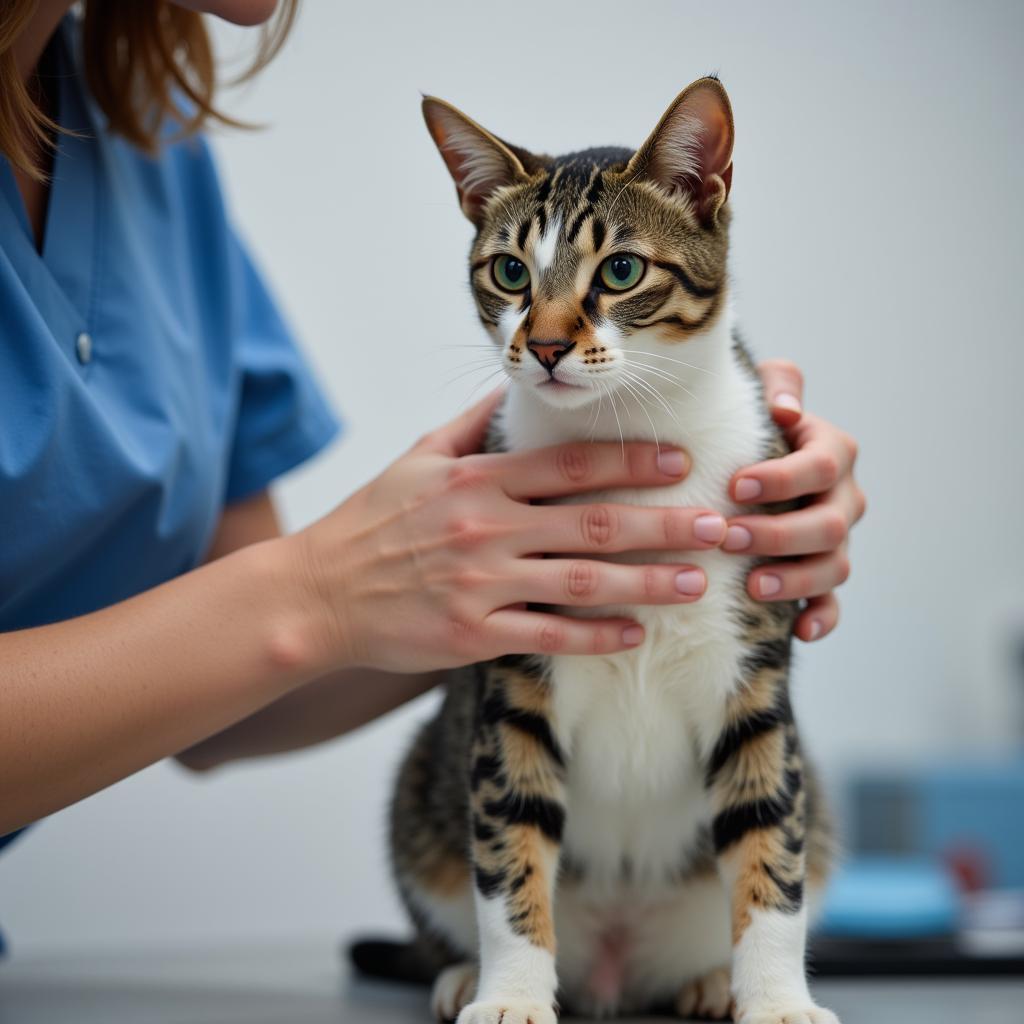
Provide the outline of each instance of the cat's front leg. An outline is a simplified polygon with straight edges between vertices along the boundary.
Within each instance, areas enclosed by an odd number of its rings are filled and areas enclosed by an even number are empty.
[[[482,673],[471,766],[472,847],[476,905],[480,946],[480,976],[475,1000],[461,1011],[457,1024],[554,1024],[556,988],[553,892],[564,820],[564,759],[551,724],[549,687],[526,663],[507,660],[490,666]]]
[[[725,726],[707,761],[707,783],[714,813],[712,831],[720,872],[730,892],[732,920],[732,991],[738,1024],[839,1024],[834,1014],[815,1005],[807,986],[804,962],[807,926],[805,898],[807,819],[803,764],[787,691],[788,637],[774,644],[766,643],[751,664],[750,678],[728,704]]]

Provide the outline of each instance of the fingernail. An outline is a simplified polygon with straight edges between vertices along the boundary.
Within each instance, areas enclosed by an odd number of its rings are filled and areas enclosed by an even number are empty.
[[[705,582],[703,573],[697,570],[689,569],[678,573],[676,577],[676,588],[679,593],[690,596],[694,596],[702,594],[705,586]]]
[[[809,638],[812,641],[816,640],[821,634],[823,627],[819,621],[815,620],[811,624]]]
[[[733,525],[728,528],[723,546],[726,551],[741,551],[747,549],[752,543],[753,538],[751,533],[747,528],[737,525]]]
[[[644,636],[644,631],[642,627],[637,625],[633,625],[625,628],[622,634],[623,643],[629,646],[636,646],[643,642]]]
[[[757,498],[763,493],[763,486],[758,480],[751,478],[742,478],[737,483],[735,489],[735,496],[738,501],[749,501]]]
[[[782,589],[782,580],[778,576],[770,574],[764,574],[759,579],[759,592],[761,597],[770,597],[779,593]]]
[[[700,541],[715,543],[721,540],[725,529],[725,521],[722,516],[714,514],[706,514],[698,517],[694,523],[694,534]]]
[[[687,465],[687,459],[683,452],[676,450],[660,451],[657,456],[657,465],[660,471],[669,476],[676,477],[680,476],[686,471]]]
[[[780,393],[774,397],[773,403],[776,407],[787,409],[801,414],[802,410],[800,401],[793,395],[788,393]]]

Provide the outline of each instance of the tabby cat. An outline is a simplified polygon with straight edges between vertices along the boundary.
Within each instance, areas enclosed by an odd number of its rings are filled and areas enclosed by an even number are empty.
[[[394,874],[419,936],[411,946],[365,943],[354,949],[357,964],[374,973],[436,976],[432,1005],[438,1018],[465,1024],[552,1024],[557,1005],[595,1016],[667,1006],[682,1016],[734,1017],[745,1024],[837,1024],[809,995],[803,964],[809,899],[819,890],[829,866],[828,828],[815,781],[804,761],[788,694],[793,603],[756,603],[744,587],[753,560],[715,550],[685,555],[707,572],[707,593],[693,605],[593,611],[632,615],[647,628],[643,646],[609,656],[507,657],[451,674],[441,711],[421,730],[401,770],[393,803],[391,835]],[[603,147],[550,159],[505,143],[442,100],[424,99],[426,123],[455,181],[462,209],[476,227],[469,276],[481,319],[498,347],[512,386],[491,427],[491,450],[516,450],[587,438],[653,440],[687,448],[693,469],[679,485],[571,499],[707,506],[732,514],[726,487],[737,468],[786,451],[769,417],[750,358],[731,325],[726,268],[734,127],[730,103],[718,79],[704,77],[680,93],[639,151]],[[629,555],[634,561],[675,560],[665,552]]]

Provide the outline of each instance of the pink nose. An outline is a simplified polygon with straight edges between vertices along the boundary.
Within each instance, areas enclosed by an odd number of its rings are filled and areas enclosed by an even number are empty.
[[[544,368],[550,373],[564,356],[575,347],[575,342],[569,341],[528,340],[527,347]]]

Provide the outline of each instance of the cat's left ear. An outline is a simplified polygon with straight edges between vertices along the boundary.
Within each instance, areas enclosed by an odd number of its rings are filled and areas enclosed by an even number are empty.
[[[528,176],[520,156],[511,148],[456,108],[442,100],[428,96],[423,99],[423,112],[428,128],[455,183],[463,212],[478,227],[482,221],[484,206],[491,195],[501,187],[527,180]]]
[[[714,225],[731,187],[734,126],[731,106],[727,93],[717,78],[709,77],[697,80],[685,89],[670,106],[653,132],[632,158],[624,174],[647,178],[675,195],[687,195],[694,201],[699,217],[708,226]]]

